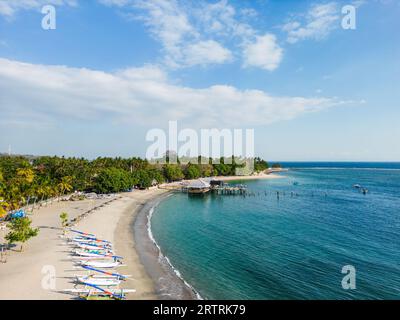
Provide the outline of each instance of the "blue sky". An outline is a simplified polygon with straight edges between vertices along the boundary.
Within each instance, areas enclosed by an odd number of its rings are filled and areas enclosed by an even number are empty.
[[[400,26],[400,0],[338,1],[217,0],[211,1],[133,0],[22,0],[18,1],[0,0],[0,151],[7,152],[9,144],[16,153],[41,154],[94,157],[101,155],[120,156],[144,155],[149,143],[145,141],[146,132],[152,128],[166,128],[169,120],[177,120],[180,128],[255,128],[256,154],[270,160],[400,161],[400,127],[398,123],[400,116],[400,44],[397,37]],[[56,7],[57,30],[42,30],[41,7],[50,3]],[[349,4],[356,7],[356,30],[346,30],[341,27],[342,7]]]

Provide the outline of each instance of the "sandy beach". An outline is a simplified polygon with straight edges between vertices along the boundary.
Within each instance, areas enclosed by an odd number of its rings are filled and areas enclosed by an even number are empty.
[[[59,216],[61,212],[67,212],[70,220],[91,209],[96,208],[92,213],[78,223],[74,228],[88,233],[94,233],[98,238],[110,240],[114,245],[116,254],[123,256],[126,266],[118,268],[118,272],[131,275],[133,278],[123,283],[122,288],[135,288],[136,292],[128,295],[127,299],[196,299],[196,293],[175,274],[168,263],[167,259],[161,255],[159,249],[148,235],[148,217],[150,210],[169,194],[167,190],[157,189],[143,191],[135,190],[133,192],[118,194],[114,200],[105,199],[55,202],[34,211],[30,217],[33,221],[31,226],[40,228],[39,235],[31,240],[26,244],[23,252],[18,252],[19,246],[13,247],[6,255],[7,263],[0,263],[0,300],[28,299],[41,300],[54,300],[73,299],[77,297],[61,291],[74,288],[74,275],[83,273],[74,267],[71,257],[71,248],[61,236],[60,220]],[[224,180],[274,179],[280,176],[271,174],[258,176],[240,177],[220,177]],[[1,230],[0,235],[0,240],[3,244],[5,231]]]
[[[19,246],[14,248],[6,254],[7,263],[0,263],[0,300],[26,299],[45,300],[71,299],[75,297],[60,291],[73,288],[73,276],[82,272],[75,269],[71,257],[71,249],[60,236],[62,233],[59,216],[62,211],[67,212],[71,220],[86,211],[104,204],[110,200],[84,200],[73,202],[55,202],[37,210],[30,217],[33,221],[32,226],[40,228],[39,235],[28,242],[25,246],[24,252],[17,252]],[[146,201],[164,193],[164,190],[155,189],[146,191],[137,191],[121,194],[113,201],[95,210],[88,216],[77,224],[75,228],[90,233],[96,234],[99,238],[106,239],[114,243],[116,253],[125,257],[126,267],[122,267],[117,270],[124,274],[130,274],[135,280],[128,280],[124,286],[138,290],[129,296],[130,299],[156,299],[152,280],[148,276],[141,263],[134,247],[133,224],[137,211]],[[4,230],[0,236],[4,238]]]

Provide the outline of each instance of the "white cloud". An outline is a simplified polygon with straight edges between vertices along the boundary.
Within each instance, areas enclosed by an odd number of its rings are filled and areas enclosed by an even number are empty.
[[[258,16],[258,12],[255,9],[251,8],[244,8],[240,10],[241,15],[242,15],[249,18],[254,18]]]
[[[17,12],[21,10],[35,10],[39,9],[45,5],[50,5],[63,6],[61,5],[76,6],[77,4],[77,0],[0,0],[0,15],[10,18]]]
[[[140,0],[135,2],[135,7],[143,10],[147,13],[139,16],[139,19],[143,20],[150,29],[152,33],[163,45],[168,53],[174,54],[180,45],[186,40],[197,36],[197,32],[192,26],[187,15],[178,4],[175,0]]]
[[[134,3],[134,7],[142,10],[146,13],[139,17],[149,28],[154,37],[162,43],[166,55],[165,60],[170,67],[184,67],[197,65],[216,64],[224,63],[232,59],[232,53],[220,43],[215,40],[203,39],[201,31],[194,27],[191,21],[191,18],[185,10],[183,5],[179,5],[177,1],[173,0],[139,0]]]
[[[217,42],[213,40],[209,40],[207,41],[200,41],[196,43],[187,46],[185,53],[185,65],[202,65],[216,63],[223,63],[232,60],[232,55],[231,51],[223,47]]]
[[[242,48],[259,40],[260,32],[251,26],[248,22],[258,15],[257,11],[251,8],[242,8],[238,10],[227,0],[221,0],[214,2],[201,1],[155,0],[96,0],[101,4],[111,7],[113,6],[119,9],[121,14],[131,19],[142,21],[152,36],[161,44],[163,53],[163,64],[171,68],[193,67],[197,65],[222,64],[235,61],[237,57],[243,55]],[[0,0],[0,15],[11,17],[19,10],[37,10],[46,4],[77,6],[80,0],[21,0],[17,1],[5,0]],[[259,62],[251,65],[259,66],[267,70],[275,69],[279,65],[277,56],[274,61],[259,64]],[[269,51],[263,54],[270,56],[271,52]],[[276,49],[275,54],[280,53]]]
[[[235,7],[229,4],[228,0],[221,0],[214,3],[201,2],[197,10],[194,10],[194,18],[203,31],[215,36],[234,37],[238,38],[240,40],[246,40],[247,38],[255,36],[256,30],[246,23],[241,21]],[[244,13],[250,14],[250,9],[249,9]],[[243,15],[243,10],[238,12]],[[253,15],[256,11],[252,9]]]
[[[107,6],[115,6],[122,7],[127,5],[131,3],[133,1],[129,0],[99,0],[99,2]]]
[[[283,49],[278,45],[276,41],[276,37],[272,34],[266,34],[263,36],[257,36],[255,42],[245,45],[244,52],[244,66],[247,67],[251,66],[258,67],[266,70],[271,71],[275,70],[279,65],[282,59],[283,53]]]
[[[258,13],[253,9],[243,9],[238,12],[227,0],[222,0],[215,2],[179,2],[175,0],[132,0],[124,2],[128,8],[135,9],[128,16],[141,20],[148,28],[153,37],[161,43],[165,54],[164,62],[170,67],[174,68],[185,67],[191,67],[196,65],[219,64],[235,61],[236,51],[242,50],[243,45],[255,40],[258,32],[243,20],[254,16]],[[121,6],[120,0],[106,0],[107,4],[114,4]]]
[[[312,5],[302,22],[295,20],[290,21],[283,26],[282,30],[288,33],[287,41],[290,43],[295,43],[301,40],[309,39],[318,40],[326,38],[331,31],[339,27],[339,23],[340,13],[338,4],[334,1],[329,3]]]
[[[259,90],[240,90],[232,86],[220,85],[199,89],[175,85],[170,82],[166,74],[155,66],[123,70],[113,73],[108,73],[100,71],[59,66],[34,65],[0,58],[0,104],[2,108],[2,124],[45,120],[46,126],[51,121],[74,119],[81,119],[85,121],[96,121],[100,119],[107,121],[118,121],[153,126],[162,126],[169,120],[179,120],[182,124],[197,127],[235,127],[264,125],[278,121],[292,119],[305,113],[313,112],[344,103],[331,98],[276,97]]]

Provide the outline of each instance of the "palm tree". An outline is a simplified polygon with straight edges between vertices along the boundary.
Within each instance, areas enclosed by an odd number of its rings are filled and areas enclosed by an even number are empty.
[[[8,210],[9,205],[5,200],[4,198],[0,196],[0,218],[4,217],[7,213],[7,208]]]
[[[62,178],[60,183],[57,185],[59,192],[60,190],[61,195],[65,195],[63,194],[67,191],[68,192],[72,190],[73,189],[72,182],[72,177],[68,176],[66,176]]]
[[[10,184],[12,185],[7,185],[5,189],[3,190],[3,194],[6,202],[8,203],[9,207],[10,210],[14,210],[19,208],[20,206],[24,201],[25,200],[18,185],[14,184]]]
[[[17,171],[17,177],[20,178],[22,182],[27,183],[32,183],[35,176],[33,171],[31,168],[27,168],[28,167],[24,168],[18,168]]]

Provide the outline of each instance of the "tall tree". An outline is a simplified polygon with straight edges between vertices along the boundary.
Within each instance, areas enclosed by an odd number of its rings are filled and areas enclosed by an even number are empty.
[[[32,222],[27,216],[23,218],[17,218],[12,220],[8,225],[10,232],[6,235],[5,239],[11,244],[17,242],[21,242],[20,252],[21,250],[22,252],[24,243],[33,237],[37,236],[39,232],[38,228],[34,229],[30,226]]]

